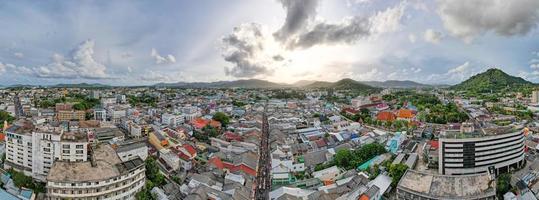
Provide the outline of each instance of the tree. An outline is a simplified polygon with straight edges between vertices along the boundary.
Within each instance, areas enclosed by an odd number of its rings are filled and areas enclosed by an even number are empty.
[[[206,126],[202,128],[203,133],[208,137],[215,137],[219,135],[219,133],[217,129],[212,126],[208,125],[206,125]]]
[[[497,194],[499,197],[503,197],[504,194],[511,190],[511,186],[512,187],[510,182],[511,178],[511,174],[507,173],[503,173],[505,174],[500,174],[497,179],[497,183],[496,188]]]
[[[165,182],[163,174],[160,173],[160,170],[156,160],[152,157],[148,157],[148,159],[146,159],[145,164],[146,171],[145,172],[147,179],[149,180],[153,183],[158,186],[163,185]]]
[[[217,112],[213,115],[213,119],[220,122],[223,127],[225,127],[229,124],[230,118],[225,113],[221,112]]]
[[[4,122],[4,121],[8,121],[6,122],[10,123],[14,120],[16,119],[7,112],[5,111],[0,111],[0,128],[3,128]]]
[[[400,164],[400,163],[398,164],[394,164],[390,166],[389,173],[392,178],[392,183],[390,184],[394,187],[397,185],[399,181],[407,170],[408,168],[408,166],[404,164]]]
[[[350,150],[348,149],[340,149],[342,150],[338,150],[335,156],[335,162],[337,166],[348,169],[351,168],[353,168],[353,166],[351,166],[352,156],[352,154]]]

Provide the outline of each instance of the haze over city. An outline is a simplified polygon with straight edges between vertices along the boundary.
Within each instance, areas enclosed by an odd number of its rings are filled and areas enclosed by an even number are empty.
[[[149,85],[160,83],[231,80],[256,78],[281,83],[293,83],[300,80],[335,81],[345,78],[361,81],[408,80],[430,84],[455,84],[489,68],[495,67],[533,82],[539,82],[539,33],[537,29],[539,18],[539,0],[486,0],[472,1],[464,0],[410,1],[338,0],[315,0],[311,1],[271,0],[256,1],[242,0],[225,1],[1,1],[0,7],[0,85],[30,84],[47,85],[62,83],[99,83],[113,85]]]

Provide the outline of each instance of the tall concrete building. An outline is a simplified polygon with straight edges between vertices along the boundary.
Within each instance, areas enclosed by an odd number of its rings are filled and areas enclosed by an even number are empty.
[[[439,145],[439,173],[446,175],[463,175],[483,173],[488,172],[496,175],[520,168],[525,165],[524,144],[526,129],[522,130],[507,127],[507,128],[488,129],[478,130],[470,133],[466,133],[458,131],[452,132],[447,132],[440,134]]]
[[[532,90],[531,103],[536,104],[538,104],[539,102],[539,90],[534,90],[533,92]]]
[[[94,148],[92,152],[93,159],[83,162],[74,162],[58,161],[54,163],[46,179],[47,199],[55,200],[68,199],[109,199],[113,200],[134,199],[137,192],[141,191],[145,184],[145,168],[144,161],[138,156],[130,160],[122,161],[115,151],[110,145],[102,144]]]
[[[88,144],[86,135],[76,132],[69,132],[61,127],[41,126],[35,126],[29,121],[23,120],[6,129],[6,160],[5,167],[15,169],[23,172],[27,175],[39,180],[44,181],[54,162],[58,160],[73,162],[87,161],[87,148]]]

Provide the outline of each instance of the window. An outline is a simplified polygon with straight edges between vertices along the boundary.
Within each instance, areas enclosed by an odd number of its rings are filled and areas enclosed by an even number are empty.
[[[62,148],[66,148],[69,149],[70,147],[70,145],[69,144],[66,144],[62,145]]]
[[[70,150],[63,150],[64,155],[65,154],[69,154],[70,152]]]
[[[76,150],[76,153],[79,154],[83,154],[83,150]]]
[[[76,148],[79,149],[83,149],[83,145],[76,145]]]

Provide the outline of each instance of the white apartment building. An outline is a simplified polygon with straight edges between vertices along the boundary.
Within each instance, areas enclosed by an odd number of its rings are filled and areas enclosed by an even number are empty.
[[[94,110],[94,119],[98,121],[107,121],[107,114],[106,110],[102,108],[99,108]]]
[[[172,171],[176,171],[176,170],[180,169],[180,159],[177,154],[174,153],[168,149],[161,149],[159,152],[159,157],[164,160],[166,164],[170,167],[171,167]]]
[[[66,132],[62,129],[57,127],[41,126],[36,127],[27,121],[24,125],[14,125],[6,130],[7,135],[6,156],[6,168],[13,168],[23,172],[27,175],[39,180],[44,181],[52,166],[55,160],[59,160],[72,162],[83,161],[87,161],[87,137],[83,134],[76,132]]]
[[[110,105],[115,104],[117,99],[113,97],[108,97],[106,98],[101,98],[100,102],[103,107],[106,107]]]
[[[177,123],[176,118],[178,117],[175,115],[167,113],[163,113],[165,114],[162,114],[161,119],[161,123],[165,125],[170,125],[175,126]]]
[[[122,161],[114,151],[110,145],[100,145],[95,149],[93,154],[94,160],[83,162],[71,162],[59,161],[55,162],[47,178],[47,182],[46,186],[47,192],[47,199],[55,200],[68,199],[109,199],[113,200],[126,199],[134,199],[137,192],[141,191],[145,184],[145,170],[144,161],[139,157],[126,161]]]
[[[137,157],[143,159],[141,160],[145,160],[148,156],[148,148],[145,141],[141,140],[141,141],[126,142],[119,144],[118,148],[116,149],[116,153],[117,153],[119,157],[123,162],[137,158]]]
[[[532,91],[531,102],[533,104],[539,104],[539,91],[535,90],[536,91]]]
[[[525,164],[525,154],[524,156],[525,147],[524,143],[525,139],[525,131],[517,131],[511,130],[515,132],[499,133],[485,132],[488,134],[463,134],[459,132],[455,133],[449,133],[441,134],[439,141],[439,174],[450,175],[460,175],[479,174],[488,172],[497,175],[516,169],[522,168]]]

